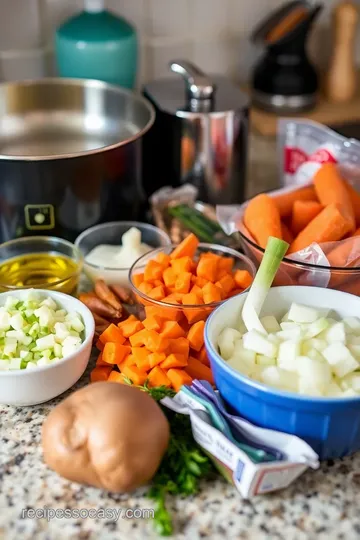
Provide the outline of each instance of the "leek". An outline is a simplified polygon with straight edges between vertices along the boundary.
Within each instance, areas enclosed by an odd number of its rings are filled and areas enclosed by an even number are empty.
[[[242,314],[243,321],[248,331],[255,330],[267,335],[267,332],[259,318],[261,310],[274,279],[277,271],[283,258],[287,251],[289,244],[282,240],[274,237],[269,237],[264,255],[246,299],[243,307]]]

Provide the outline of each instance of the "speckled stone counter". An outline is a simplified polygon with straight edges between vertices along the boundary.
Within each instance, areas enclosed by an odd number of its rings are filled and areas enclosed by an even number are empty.
[[[324,463],[319,470],[306,472],[293,486],[281,492],[247,501],[242,500],[235,490],[220,478],[202,484],[200,494],[187,499],[173,498],[169,500],[175,523],[175,538],[194,540],[202,538],[219,539],[289,540],[360,539],[360,454],[340,461]],[[40,446],[42,422],[53,406],[61,400],[57,399],[44,405],[20,408],[0,406],[0,540],[60,540],[64,539],[95,540],[121,540],[159,538],[153,531],[151,520],[120,518],[117,522],[107,518],[84,518],[78,517],[46,519],[23,517],[25,509],[43,510],[45,506],[52,509],[88,510],[93,509],[151,509],[151,502],[144,497],[144,490],[128,496],[116,496],[91,488],[82,487],[65,481],[49,470],[43,464]],[[273,142],[252,137],[250,160],[248,194],[252,194],[275,187],[278,183],[276,175],[275,146]],[[87,371],[75,388],[86,385],[90,377]]]

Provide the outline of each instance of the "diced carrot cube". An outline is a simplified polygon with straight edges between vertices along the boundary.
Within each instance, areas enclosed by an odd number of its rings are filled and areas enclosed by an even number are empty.
[[[147,338],[148,332],[145,328],[134,334],[129,338],[131,346],[134,347],[140,347],[144,345]]]
[[[128,323],[132,321],[136,321],[139,319],[132,314],[124,320],[118,323],[117,326],[120,328]]]
[[[190,272],[186,272],[184,273],[179,275],[176,280],[175,284],[175,288],[174,286],[176,292],[186,294],[190,291],[191,281],[192,274]]]
[[[219,302],[222,300],[221,293],[218,287],[214,284],[210,282],[204,286],[203,291],[204,304],[209,304],[215,302]]]
[[[146,317],[142,322],[143,325],[147,330],[151,330],[160,331],[162,327],[163,321],[158,315],[151,315],[153,316]]]
[[[122,332],[120,328],[115,325],[116,324],[111,323],[108,327],[99,337],[100,342],[104,344],[104,345],[109,342],[123,344],[125,340],[125,339]]]
[[[176,283],[177,276],[173,268],[169,267],[163,273],[163,279],[165,284],[167,288],[174,287],[175,285],[175,281]]]
[[[173,259],[171,262],[171,266],[176,274],[181,274],[191,272],[193,268],[193,262],[191,258],[187,256],[177,259]]]
[[[210,367],[210,363],[206,350],[205,346],[203,346],[200,350],[197,355],[197,359],[202,363],[207,366]]]
[[[130,354],[131,348],[116,342],[106,342],[103,353],[103,361],[109,364],[121,364],[126,357]]]
[[[165,321],[163,324],[162,330],[161,332],[161,336],[168,338],[174,339],[182,337],[185,337],[185,333],[182,327],[180,326],[178,322],[174,321]]]
[[[194,283],[200,288],[202,289],[208,282],[208,280],[202,277],[197,276],[195,279]]]
[[[91,382],[106,381],[107,381],[113,367],[109,366],[97,366],[91,371],[90,378]]]
[[[154,287],[158,287],[160,286],[164,287],[164,284],[162,280],[154,280],[153,285],[154,283]]]
[[[235,288],[236,286],[235,282],[233,278],[230,274],[227,274],[218,280],[215,284],[217,286],[224,291],[224,296],[225,298],[227,294],[229,294],[231,290]]]
[[[161,264],[151,259],[150,260],[145,267],[144,273],[144,277],[145,281],[153,281],[157,279],[161,279],[163,274],[164,269]]]
[[[121,363],[117,364],[117,365],[121,372],[122,370],[122,368],[126,366],[130,367],[136,365],[136,363],[135,358],[133,354],[129,354]]]
[[[140,274],[136,274],[132,275],[132,280],[134,284],[138,289],[139,287],[139,286],[144,280],[144,274],[142,273],[138,273]]]
[[[159,263],[165,270],[170,264],[170,255],[163,253],[165,252],[160,252],[156,257],[155,259],[157,263]]]
[[[198,263],[196,272],[198,277],[201,277],[213,283],[217,280],[217,276],[218,260],[212,257],[201,256],[201,257]]]
[[[161,286],[154,287],[148,294],[149,297],[155,300],[162,300],[165,296],[165,290],[162,284]]]
[[[233,257],[230,257],[222,256],[218,262],[218,269],[221,270],[219,269],[226,271],[226,273],[231,273],[235,262]]]
[[[148,295],[153,288],[152,284],[149,283],[144,281],[138,286],[138,290],[142,292],[143,294]]]
[[[241,270],[239,269],[234,272],[233,277],[237,287],[240,289],[247,289],[252,283],[253,279],[250,273],[246,270]]]
[[[171,354],[167,356],[165,360],[159,366],[163,369],[177,368],[181,368],[187,366],[188,362],[187,358],[184,356],[172,353]]]
[[[191,348],[196,351],[200,351],[202,347],[204,344],[204,333],[205,323],[203,320],[197,322],[193,324],[188,333],[187,339],[188,339]]]
[[[188,358],[189,354],[189,350],[190,346],[188,340],[184,337],[179,337],[181,338],[174,339],[170,341],[169,345],[168,350],[170,354],[173,353],[177,355],[180,355],[186,358]]]
[[[171,386],[171,382],[167,376],[164,370],[159,367],[160,366],[155,366],[149,373],[147,377],[149,386],[150,387],[164,386],[169,387]]]
[[[190,293],[194,294],[200,298],[202,299],[203,297],[203,292],[201,288],[197,285],[196,284],[191,288]]]
[[[143,329],[144,327],[141,321],[139,320],[132,320],[126,323],[127,324],[122,325],[121,330],[125,338],[127,338]]]
[[[147,378],[147,374],[138,369],[137,366],[125,366],[123,367],[122,368],[122,374],[127,377],[131,380],[133,384],[138,385],[143,385],[145,381]]]
[[[164,353],[151,353],[149,356],[149,360],[150,368],[153,368],[158,365],[166,359],[166,354]]]
[[[173,259],[181,258],[188,255],[192,259],[195,255],[199,242],[198,238],[192,233],[191,233],[174,249],[170,256],[172,260]]]
[[[196,295],[197,294],[190,292],[192,293],[185,294],[183,295],[182,302],[183,306],[194,306],[200,305],[204,303],[201,297]]]
[[[149,356],[151,353],[151,351],[145,347],[133,347],[132,350],[132,354],[135,360],[136,366],[142,371],[146,371],[146,372],[150,369]]]
[[[122,384],[127,384],[125,380],[125,378],[124,374],[117,372],[119,371],[113,370],[110,374],[108,378],[108,382],[114,382]]]
[[[211,369],[202,363],[197,359],[189,356],[188,365],[185,370],[193,379],[206,380],[212,384],[214,384],[214,381]]]
[[[167,375],[169,379],[171,382],[172,386],[177,393],[180,390],[183,385],[191,385],[192,381],[192,377],[182,369],[176,369],[172,368],[167,371]]]

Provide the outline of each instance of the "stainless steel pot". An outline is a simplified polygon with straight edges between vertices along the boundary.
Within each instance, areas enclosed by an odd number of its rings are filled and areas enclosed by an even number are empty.
[[[145,187],[148,195],[160,187],[167,185],[178,186],[186,182],[190,182],[199,188],[199,198],[214,205],[243,202],[246,178],[249,100],[240,89],[224,77],[218,76],[207,76],[195,66],[184,60],[170,62],[170,70],[179,75],[154,81],[144,87],[144,94],[154,105],[156,112],[156,122],[144,139],[144,175]]]
[[[0,89],[0,241],[20,236],[38,234],[53,234],[73,240],[82,230],[97,223],[122,219],[138,219],[145,200],[141,182],[141,138],[154,123],[155,111],[146,99],[131,92],[99,81],[68,79],[42,79],[44,80],[1,84]]]

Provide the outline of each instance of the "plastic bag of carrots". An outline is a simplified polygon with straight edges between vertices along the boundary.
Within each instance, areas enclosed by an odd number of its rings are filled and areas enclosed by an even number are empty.
[[[353,174],[351,178],[346,172],[347,168],[330,162],[319,166],[308,185],[297,187],[288,187],[265,194],[261,194],[240,206],[218,206],[217,211],[218,220],[228,235],[237,231],[241,233],[243,247],[246,253],[255,263],[259,264],[269,235],[285,239],[290,245],[287,255],[280,267],[275,281],[275,285],[307,285],[333,288],[360,295],[360,175]]]

